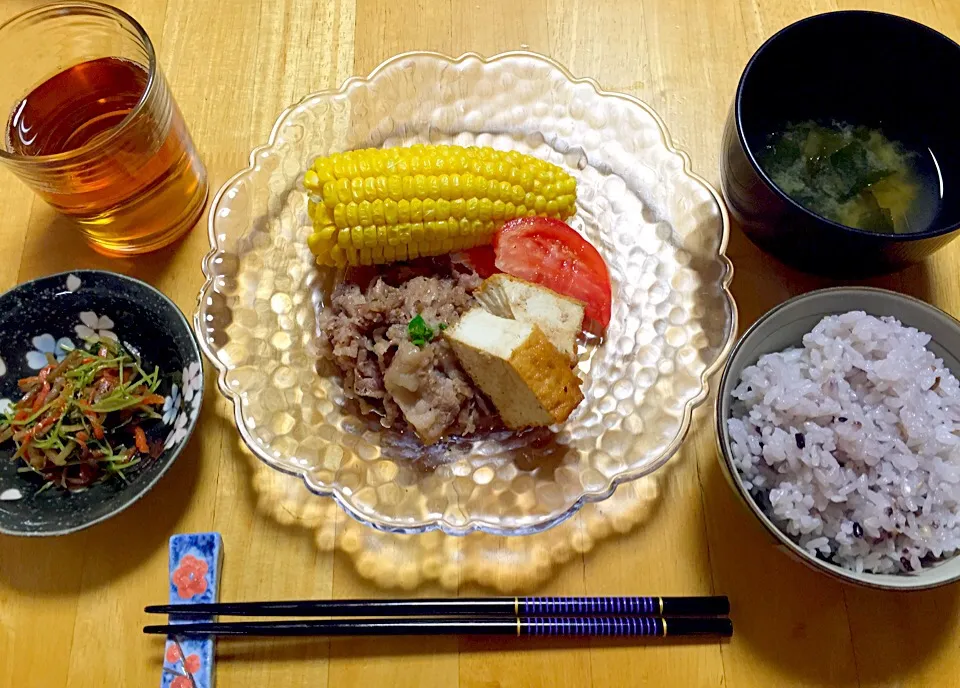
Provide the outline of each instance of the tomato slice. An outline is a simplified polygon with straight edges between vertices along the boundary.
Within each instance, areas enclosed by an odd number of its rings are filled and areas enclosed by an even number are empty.
[[[611,286],[608,268],[597,250],[583,237],[564,222],[551,218],[527,217],[507,222],[494,236],[495,263],[497,268],[508,274],[543,286],[584,303],[586,315],[596,320],[606,329],[611,317]]]
[[[483,245],[462,251],[466,259],[477,273],[480,278],[485,279],[500,271],[495,264],[495,255],[492,247],[488,245]]]

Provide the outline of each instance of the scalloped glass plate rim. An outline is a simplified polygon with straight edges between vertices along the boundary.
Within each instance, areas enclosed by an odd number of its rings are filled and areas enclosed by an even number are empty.
[[[733,277],[733,266],[726,254],[730,230],[728,213],[720,195],[708,181],[694,172],[688,154],[674,146],[663,120],[649,105],[634,96],[604,89],[592,77],[575,77],[562,65],[550,57],[532,51],[519,50],[499,53],[487,58],[475,52],[466,52],[455,58],[436,51],[408,51],[382,61],[367,77],[351,76],[338,87],[310,93],[280,113],[265,144],[255,147],[250,153],[247,166],[229,178],[221,187],[211,203],[208,215],[208,238],[212,249],[202,259],[202,270],[206,279],[198,297],[198,308],[194,315],[194,326],[202,351],[217,369],[218,389],[233,404],[235,424],[245,444],[256,457],[275,470],[300,478],[311,492],[322,497],[331,497],[345,513],[361,523],[380,531],[399,534],[417,534],[438,530],[448,535],[463,536],[476,532],[505,536],[533,534],[560,524],[577,513],[585,504],[603,501],[612,495],[619,485],[653,473],[674,456],[688,435],[694,410],[704,402],[709,394],[709,378],[723,365],[734,343],[738,329],[738,310],[730,288]],[[517,57],[542,61],[558,71],[572,83],[589,85],[601,98],[618,98],[642,109],[656,122],[662,144],[669,153],[679,156],[683,163],[683,174],[697,182],[711,194],[720,215],[723,230],[716,256],[726,269],[720,284],[730,310],[730,328],[715,360],[705,368],[701,376],[700,394],[686,402],[678,434],[658,459],[647,466],[612,476],[604,486],[584,493],[564,513],[527,526],[506,528],[478,519],[471,519],[456,527],[438,518],[399,527],[372,520],[356,509],[343,496],[337,486],[324,487],[312,483],[305,470],[298,471],[279,466],[261,449],[250,435],[244,421],[240,398],[226,384],[228,369],[213,352],[203,334],[200,311],[214,283],[210,264],[222,251],[216,232],[217,211],[224,196],[239,182],[255,170],[258,157],[274,147],[279,133],[292,113],[311,100],[345,94],[356,86],[368,83],[393,64],[409,58],[433,58],[455,65],[474,59],[485,65]]]

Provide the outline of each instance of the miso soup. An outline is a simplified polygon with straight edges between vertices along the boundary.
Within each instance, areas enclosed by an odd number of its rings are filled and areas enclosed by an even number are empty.
[[[768,136],[767,144],[760,153],[759,162],[774,183],[796,202],[820,216],[850,227],[882,233],[907,233],[924,231],[932,225],[939,210],[942,194],[942,181],[933,152],[910,147],[888,138],[878,129],[835,122],[826,125],[811,121],[788,124],[784,129]]]

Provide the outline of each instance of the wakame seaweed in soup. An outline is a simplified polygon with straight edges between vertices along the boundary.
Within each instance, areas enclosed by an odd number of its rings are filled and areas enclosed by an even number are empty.
[[[792,199],[818,215],[850,227],[884,233],[904,233],[924,231],[931,225],[939,208],[940,186],[934,159],[929,151],[910,150],[900,143],[890,140],[878,129],[841,123],[827,125],[807,121],[787,125],[783,130],[770,135],[760,155],[760,163],[775,184]]]

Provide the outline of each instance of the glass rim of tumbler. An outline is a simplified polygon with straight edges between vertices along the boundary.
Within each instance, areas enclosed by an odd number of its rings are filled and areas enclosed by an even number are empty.
[[[4,40],[6,32],[21,25],[72,14],[78,11],[93,13],[103,18],[116,18],[129,25],[135,35],[142,43],[147,56],[147,83],[136,104],[120,123],[106,133],[78,147],[65,152],[37,155],[21,155],[7,150],[6,131],[0,149],[0,159],[14,161],[19,165],[40,166],[52,163],[67,162],[106,146],[118,138],[141,113],[154,89],[158,68],[155,50],[150,38],[139,22],[126,12],[114,6],[94,0],[67,0],[38,6],[15,15],[0,25],[0,43]]]

